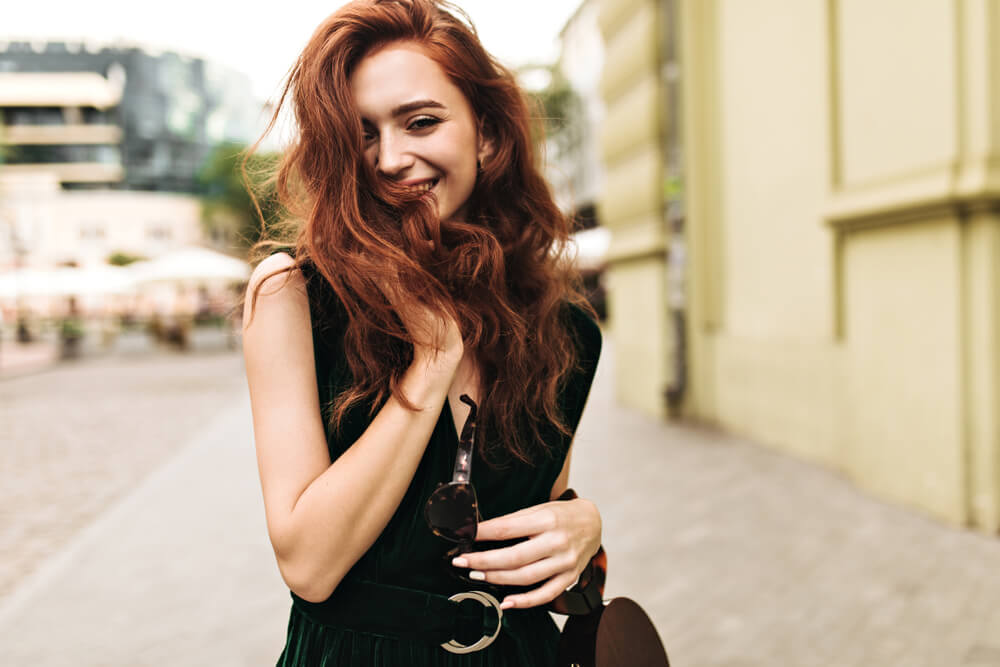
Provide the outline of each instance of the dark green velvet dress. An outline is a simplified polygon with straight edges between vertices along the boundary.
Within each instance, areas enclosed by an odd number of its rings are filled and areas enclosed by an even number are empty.
[[[483,650],[463,655],[449,653],[435,643],[369,634],[326,625],[308,613],[308,608],[293,594],[286,644],[276,664],[280,667],[471,667],[475,666],[548,667],[554,663],[559,630],[545,608],[505,610],[502,629],[495,642]],[[439,483],[450,480],[459,438],[446,402],[409,487],[398,508],[381,535],[345,577],[345,581],[364,580],[449,595],[472,588],[449,575],[442,556],[451,545],[430,533],[423,516],[424,502]],[[488,466],[477,447],[472,468],[472,482],[476,488],[483,519],[493,518],[548,501],[552,487],[561,470],[570,439],[552,429],[551,436],[557,455],[541,459],[534,466],[509,462],[503,467]],[[331,289],[319,275],[305,267],[313,325],[313,342],[321,405],[326,405],[351,380],[342,347],[342,332],[335,323],[344,321]],[[596,323],[576,307],[566,307],[564,320],[574,332],[582,360],[560,399],[569,423],[575,431],[589,391],[601,348],[601,333]],[[367,406],[355,406],[343,423],[338,437],[328,427],[326,436],[332,461],[362,434],[370,422]],[[336,592],[323,604],[336,604]],[[486,432],[480,438],[497,437]]]

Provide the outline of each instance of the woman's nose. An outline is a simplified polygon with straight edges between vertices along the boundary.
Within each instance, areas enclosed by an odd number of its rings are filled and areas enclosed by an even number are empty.
[[[405,142],[387,134],[380,139],[379,147],[376,162],[377,169],[387,176],[394,177],[398,175],[413,164],[413,156],[406,148]]]

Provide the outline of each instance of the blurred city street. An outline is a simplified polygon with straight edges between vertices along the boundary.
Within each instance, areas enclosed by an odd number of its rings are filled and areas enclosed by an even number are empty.
[[[252,666],[273,664],[282,647],[289,600],[267,541],[253,446],[250,414],[240,356],[221,345],[185,354],[153,350],[121,352],[0,379],[0,435],[3,478],[0,503],[0,665]],[[664,424],[616,406],[613,397],[614,350],[608,341],[574,450],[571,485],[601,507],[609,565],[608,596],[633,596],[650,611],[676,667],[872,666],[983,667],[1000,665],[1000,541],[958,530],[864,496],[836,474],[780,456],[743,440],[696,427]]]

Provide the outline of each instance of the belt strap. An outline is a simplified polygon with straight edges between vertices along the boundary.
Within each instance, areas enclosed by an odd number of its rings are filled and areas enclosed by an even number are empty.
[[[292,593],[293,605],[317,623],[347,630],[404,639],[418,639],[431,643],[440,644],[453,640],[463,645],[472,645],[483,638],[495,634],[501,624],[497,610],[474,599],[453,602],[446,596],[419,590],[366,581],[340,582],[330,599],[320,603],[306,601]]]

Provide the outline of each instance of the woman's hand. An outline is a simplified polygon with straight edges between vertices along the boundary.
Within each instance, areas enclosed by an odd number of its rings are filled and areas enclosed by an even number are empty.
[[[400,281],[383,280],[378,283],[380,289],[394,309],[406,329],[414,339],[414,362],[432,362],[438,360],[438,355],[443,354],[445,359],[452,360],[457,364],[464,354],[464,345],[460,328],[451,313],[440,313],[413,298],[401,285]]]
[[[460,329],[455,319],[449,314],[436,312],[424,304],[412,302],[396,308],[403,324],[414,338],[414,361],[436,361],[439,354],[443,354],[446,359],[461,360],[464,353],[464,345]]]
[[[597,552],[601,542],[601,518],[596,506],[588,500],[578,498],[573,500],[548,502],[482,522],[478,526],[477,541],[506,540],[527,537],[528,539],[512,546],[486,551],[466,553],[452,561],[454,566],[471,568],[470,577],[494,584],[524,586],[545,581],[540,587],[525,593],[506,596],[500,608],[526,608],[548,603],[574,584],[592,556]]]

